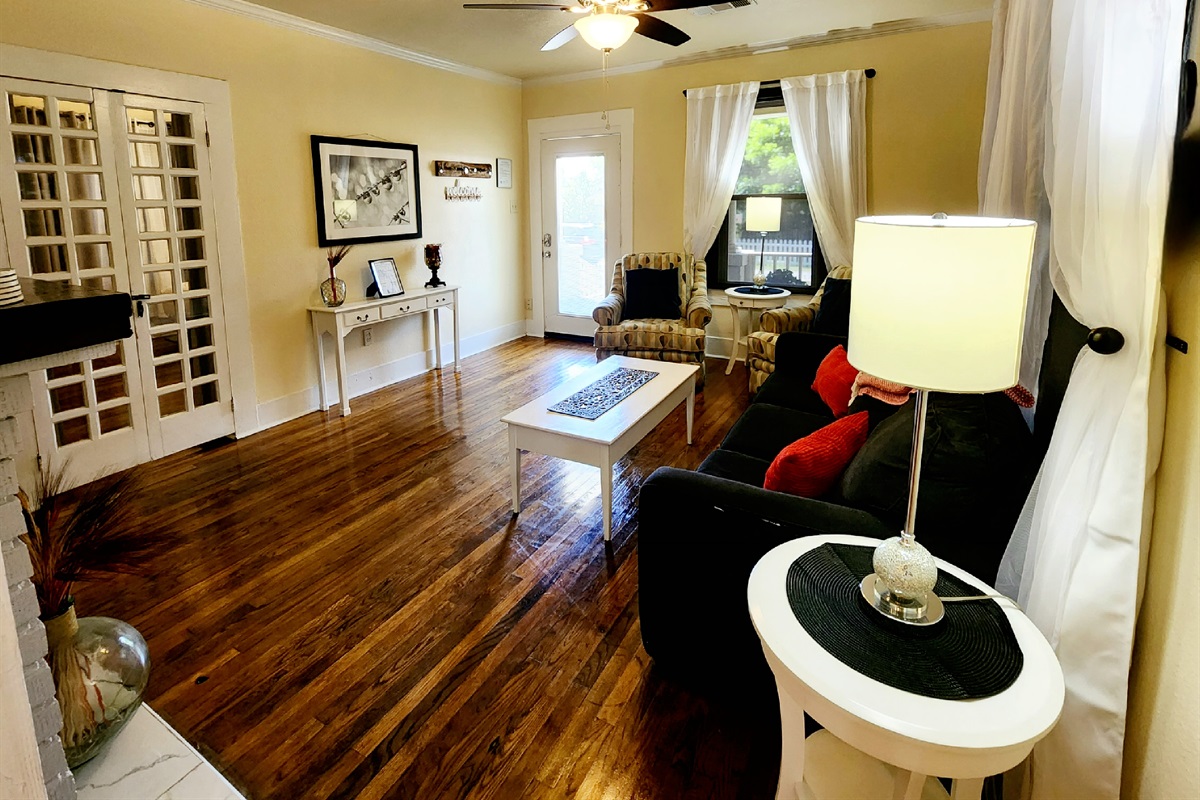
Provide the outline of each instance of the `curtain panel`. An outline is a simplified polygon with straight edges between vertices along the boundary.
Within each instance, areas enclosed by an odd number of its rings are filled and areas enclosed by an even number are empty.
[[[687,103],[684,196],[684,252],[695,257],[703,258],[715,241],[729,208],[743,160],[750,126],[758,96],[759,82],[748,82],[686,90]]]
[[[1049,275],[1050,214],[1043,173],[1050,34],[1050,5],[1042,0],[997,0],[994,12],[984,128],[979,159],[979,214],[986,216],[1032,219],[1038,223],[1026,310],[1020,384],[1036,396],[1053,295]],[[1031,408],[1025,415],[1032,426],[1033,414]]]
[[[1125,347],[1114,355],[1101,355],[1085,348],[1078,356],[1041,473],[1004,558],[999,589],[1014,594],[1054,647],[1066,678],[1066,700],[1060,724],[1033,750],[1031,794],[1034,798],[1084,797],[1116,800],[1119,796],[1131,651],[1138,607],[1140,561],[1153,507],[1154,475],[1162,438],[1161,275],[1164,231],[1174,139],[1185,3],[1175,0],[1054,0],[1050,13],[1044,161],[1043,172],[1051,217],[1049,275],[1070,314],[1089,327],[1112,326],[1124,333]],[[1034,15],[1016,16],[1017,2],[1002,3],[1008,34],[1035,38]]]
[[[863,69],[841,72],[781,79],[781,88],[789,120],[794,147],[821,248],[830,267],[852,264],[854,221],[866,213],[865,112],[866,78]]]

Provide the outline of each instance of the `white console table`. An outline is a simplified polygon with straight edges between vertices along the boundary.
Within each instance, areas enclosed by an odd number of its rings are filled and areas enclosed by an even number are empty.
[[[313,306],[309,308],[317,357],[319,377],[320,406],[323,411],[331,407],[327,395],[323,334],[329,334],[334,342],[337,374],[342,416],[350,415],[348,378],[344,339],[352,331],[393,319],[419,314],[429,313],[433,316],[436,368],[443,369],[439,320],[440,309],[447,308],[453,309],[454,370],[459,371],[460,351],[458,287],[447,285],[431,289],[413,290],[399,296],[353,302],[337,307]]]

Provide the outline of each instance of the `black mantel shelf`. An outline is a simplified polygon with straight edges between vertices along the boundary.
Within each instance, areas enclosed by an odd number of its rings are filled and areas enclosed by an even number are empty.
[[[123,339],[132,335],[131,319],[132,307],[130,294],[74,286],[62,281],[45,281],[21,278],[20,282],[25,299],[22,303],[0,307],[0,364],[8,364]]]

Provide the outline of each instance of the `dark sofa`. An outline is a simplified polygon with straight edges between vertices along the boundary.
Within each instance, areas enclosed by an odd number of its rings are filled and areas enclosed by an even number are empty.
[[[770,677],[747,610],[746,587],[751,569],[766,552],[785,541],[813,534],[849,534],[885,538],[899,533],[906,510],[914,401],[898,407],[860,396],[848,412],[868,411],[869,439],[827,495],[815,500],[761,489],[768,465],[781,448],[833,421],[830,411],[810,387],[819,361],[844,338],[791,332],[778,339],[775,370],[719,447],[694,471],[666,467],[656,470],[642,487],[639,504],[639,607],[644,647],[659,666],[692,678]],[[1037,449],[1018,406],[1002,393],[979,395],[934,394],[930,397],[916,531],[918,539],[936,555],[991,583],[1036,468]]]

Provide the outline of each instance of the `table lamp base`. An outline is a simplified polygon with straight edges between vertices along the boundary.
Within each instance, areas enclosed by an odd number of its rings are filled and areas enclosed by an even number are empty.
[[[944,617],[944,607],[941,600],[931,591],[926,594],[923,602],[899,598],[889,591],[883,580],[874,572],[864,578],[860,585],[860,591],[863,597],[872,608],[891,619],[915,626],[926,626],[936,624]]]

